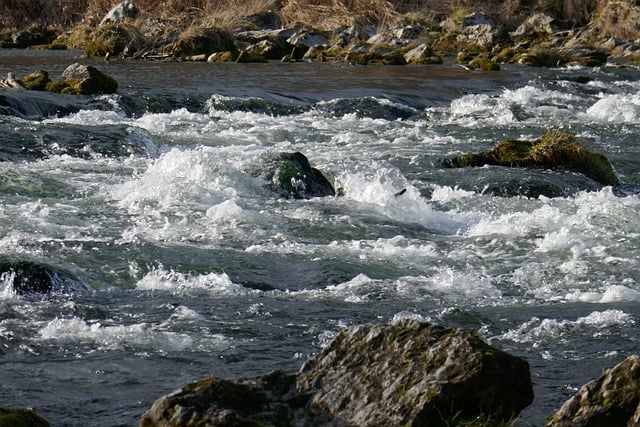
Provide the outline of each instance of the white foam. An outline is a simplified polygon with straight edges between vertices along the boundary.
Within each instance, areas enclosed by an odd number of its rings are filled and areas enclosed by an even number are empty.
[[[148,273],[136,283],[137,290],[152,291],[160,291],[169,292],[177,294],[185,294],[201,292],[205,292],[213,296],[229,296],[246,295],[257,292],[246,288],[240,285],[234,284],[226,273],[212,273],[200,275],[191,275],[178,272],[159,266]]]
[[[97,345],[100,350],[124,350],[132,346],[136,349],[164,353],[170,352],[223,350],[231,346],[230,340],[219,334],[202,337],[197,341],[189,334],[163,330],[148,324],[142,323],[127,325],[110,325],[99,322],[88,322],[77,317],[67,318],[56,317],[38,331],[38,338],[43,341],[72,342]]]
[[[635,92],[630,94],[611,94],[605,95],[593,105],[586,110],[586,118],[588,119],[606,123],[637,123],[640,118],[640,95]]]
[[[623,285],[610,285],[603,291],[577,291],[567,294],[565,298],[569,301],[576,301],[594,303],[600,303],[629,302],[640,302],[640,291]]]

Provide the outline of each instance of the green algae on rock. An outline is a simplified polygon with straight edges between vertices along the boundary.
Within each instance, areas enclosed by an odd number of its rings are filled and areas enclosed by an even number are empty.
[[[590,151],[573,135],[554,130],[546,132],[541,138],[534,140],[519,140],[509,139],[501,141],[490,152],[470,153],[442,160],[442,166],[457,168],[462,167],[477,167],[487,165],[491,165],[522,168],[547,169],[578,172],[604,185],[618,185],[619,181],[609,161],[603,154]]]

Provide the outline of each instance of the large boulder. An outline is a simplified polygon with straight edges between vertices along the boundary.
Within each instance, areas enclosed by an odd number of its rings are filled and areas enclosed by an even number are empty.
[[[62,75],[63,80],[58,82],[54,82],[47,84],[47,91],[71,94],[81,94],[85,95],[94,94],[110,94],[116,92],[118,85],[115,79],[92,66],[83,65],[78,63],[74,63],[66,68]]]
[[[312,396],[306,410],[316,417],[343,420],[346,425],[361,426],[375,425],[384,426],[402,425],[429,426],[449,425],[454,420],[461,421],[487,417],[494,420],[510,420],[533,401],[533,394],[528,364],[525,360],[512,356],[486,344],[473,332],[442,327],[412,320],[403,320],[391,326],[379,325],[365,325],[352,327],[345,330],[315,358],[306,363],[299,372],[297,386],[299,392]]]
[[[32,294],[50,294],[54,293],[67,294],[87,291],[88,289],[84,283],[72,273],[62,269],[30,261],[4,261],[0,260],[0,288],[9,290],[19,295]]]
[[[582,386],[576,394],[563,404],[559,411],[549,418],[546,424],[547,427],[586,427],[609,426],[632,427],[640,425],[640,356],[633,355],[614,367],[605,371],[599,378]]]
[[[325,176],[317,169],[311,166],[306,156],[298,152],[293,153],[281,153],[268,157],[263,166],[263,170],[259,172],[260,176],[269,181],[272,189],[284,197],[298,199],[306,199],[314,197],[335,196],[335,190],[333,186]]]
[[[297,374],[274,372],[257,378],[232,381],[215,378],[207,378],[188,385],[156,401],[142,417],[141,427],[173,427],[194,425],[225,426],[398,426],[403,425],[426,426],[442,426],[466,422],[499,422],[512,419],[533,400],[533,395],[528,362],[507,354],[485,343],[473,332],[447,328],[411,320],[404,320],[391,325],[361,325],[345,329],[317,356],[306,363]]]
[[[25,408],[4,408],[0,407],[0,427],[50,427],[50,423],[35,412],[33,410]]]
[[[465,154],[443,160],[442,164],[446,167],[480,167],[486,165],[541,169],[548,169],[578,172],[604,185],[618,185],[619,181],[608,160],[603,154],[593,152],[585,148],[575,136],[557,131],[549,131],[537,140],[504,140],[497,144],[491,151],[485,152]]]
[[[289,426],[296,415],[304,410],[305,399],[295,391],[295,374],[286,374],[278,370],[266,375],[251,379],[242,379],[233,381],[216,378],[206,378],[187,385],[176,391],[157,400],[142,417],[140,427],[176,427],[196,425],[219,427],[246,426]]]

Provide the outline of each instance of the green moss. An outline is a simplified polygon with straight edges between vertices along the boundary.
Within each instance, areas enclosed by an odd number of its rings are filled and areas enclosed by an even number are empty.
[[[48,72],[44,70],[40,70],[27,76],[19,80],[19,83],[27,89],[31,90],[35,90],[42,91],[46,90],[46,86],[51,82]]]
[[[490,59],[483,56],[479,56],[469,61],[469,66],[474,69],[480,69],[486,71],[500,71],[500,65],[496,62]]]
[[[605,185],[618,185],[619,181],[609,162],[604,155],[587,150],[575,136],[558,131],[548,131],[538,140],[504,140],[499,143],[489,152],[474,153],[466,154],[441,161],[444,167],[474,167],[486,165],[492,165],[573,171],[578,172]]]

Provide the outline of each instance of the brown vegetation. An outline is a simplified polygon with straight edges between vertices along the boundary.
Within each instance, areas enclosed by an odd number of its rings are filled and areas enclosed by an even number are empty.
[[[142,18],[159,18],[169,20],[182,27],[191,25],[223,27],[229,29],[242,24],[242,18],[270,10],[278,11],[285,24],[299,23],[307,24],[319,29],[346,26],[359,26],[389,22],[401,18],[436,22],[456,11],[465,10],[481,10],[509,26],[517,25],[523,17],[534,11],[543,11],[577,26],[586,24],[597,9],[608,10],[602,6],[612,0],[463,0],[378,0],[374,1],[360,0],[168,0],[161,2],[153,0],[134,0],[142,13]],[[0,28],[7,30],[38,25],[66,28],[82,23],[88,24],[98,22],[120,0],[0,0]],[[603,24],[616,17],[602,15]]]

